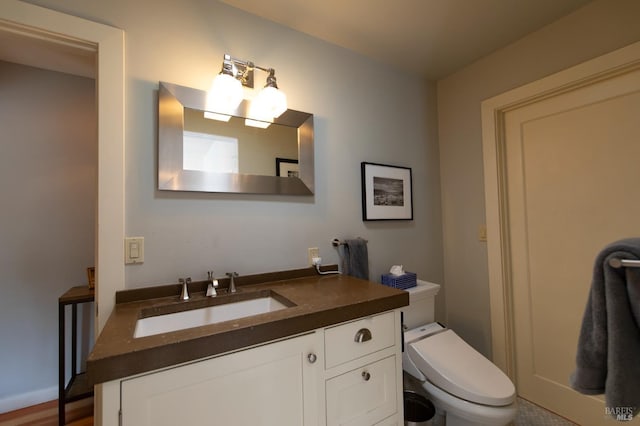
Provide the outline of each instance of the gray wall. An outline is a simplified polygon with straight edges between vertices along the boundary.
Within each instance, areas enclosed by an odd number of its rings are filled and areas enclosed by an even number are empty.
[[[0,316],[0,412],[11,409],[15,395],[23,395],[23,400],[47,398],[57,398],[58,366],[58,297],[72,286],[87,285],[86,268],[94,265],[94,248],[97,154],[94,80],[32,68],[0,61],[0,128],[2,132],[0,143],[0,196],[2,200],[0,212]],[[87,327],[80,333],[90,340],[92,331],[92,307],[88,305],[86,311],[80,310],[80,316],[87,319]]]
[[[372,279],[397,262],[428,280],[442,280],[440,200],[435,105],[435,85],[426,83],[419,77],[403,74],[353,53],[210,0],[162,1],[153,0],[94,2],[80,0],[39,0],[34,3],[124,29],[126,42],[126,234],[145,237],[145,264],[126,267],[126,288],[175,282],[181,276],[204,279],[209,268],[221,275],[228,270],[248,274],[307,266],[307,247],[318,247],[325,263],[338,262],[337,252],[329,243],[331,239],[358,236],[368,239]],[[224,52],[276,69],[279,87],[286,92],[290,108],[315,113],[316,163],[316,193],[314,197],[281,197],[157,192],[156,188],[157,90],[159,80],[206,90],[219,70]],[[360,161],[377,162],[412,167],[414,182],[414,222],[363,223],[361,219]],[[267,77],[258,73],[258,80]]]
[[[93,3],[82,0],[31,0],[36,4],[120,28],[125,31],[126,155],[125,209],[126,235],[145,237],[145,264],[126,266],[126,289],[174,282],[182,275],[204,280],[206,270],[214,269],[219,276],[230,270],[245,274],[306,267],[308,247],[319,247],[325,264],[340,261],[330,239],[360,236],[369,240],[371,278],[375,280],[393,264],[401,264],[424,280],[442,282],[442,251],[439,156],[437,141],[435,84],[395,70],[358,55],[210,0],[113,0]],[[276,69],[279,87],[286,92],[290,108],[315,113],[316,194],[312,197],[288,197],[157,192],[156,188],[157,96],[159,80],[206,90],[219,70],[224,52]],[[361,219],[360,163],[364,160],[413,168],[414,221],[364,223]],[[12,354],[16,370],[23,366],[17,354]],[[22,386],[30,388],[42,385],[32,379]],[[7,392],[20,393],[24,389],[8,388]],[[55,384],[55,379],[48,378],[48,385]]]
[[[478,227],[485,222],[481,121],[480,104],[483,100],[624,46],[640,40],[640,3],[636,0],[598,0],[538,31],[482,59],[438,82],[438,114],[442,195],[446,296],[446,318],[449,325],[471,344],[486,355],[491,355],[491,332],[486,244],[478,241]]]
[[[397,262],[426,280],[445,282],[447,322],[482,353],[490,354],[489,303],[485,245],[477,241],[478,226],[485,222],[481,141],[480,104],[482,100],[640,39],[640,3],[634,0],[599,0],[442,80],[437,85],[399,72],[360,56],[213,1],[205,0],[159,0],[87,2],[82,0],[28,0],[33,3],[124,29],[126,40],[126,234],[146,237],[145,264],[126,267],[126,288],[173,282],[180,276],[204,277],[204,270],[215,269],[219,274],[233,270],[246,274],[306,266],[306,247],[318,246],[326,263],[339,261],[328,240],[335,237],[361,236],[369,240],[371,271],[374,278]],[[225,53],[277,68],[278,84],[287,93],[290,107],[316,114],[316,196],[307,198],[160,193],[155,190],[156,120],[156,88],[160,80],[206,90]],[[414,222],[361,222],[359,165],[362,160],[412,167],[414,185]],[[443,319],[445,294],[439,296],[439,319]]]

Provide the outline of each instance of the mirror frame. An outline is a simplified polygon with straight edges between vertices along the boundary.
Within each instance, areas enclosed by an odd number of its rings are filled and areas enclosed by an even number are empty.
[[[211,172],[183,169],[183,150],[184,108],[206,111],[207,92],[160,81],[158,95],[158,190],[233,193],[295,195],[314,195],[314,135],[313,114],[289,109],[279,117],[273,123],[297,128],[299,177],[287,177]],[[250,101],[244,100],[232,115],[246,118]]]

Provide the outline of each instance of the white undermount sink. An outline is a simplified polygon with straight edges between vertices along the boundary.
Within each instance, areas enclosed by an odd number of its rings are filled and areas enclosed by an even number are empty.
[[[134,338],[138,338],[148,336],[170,332],[207,325],[275,311],[289,307],[271,296],[263,296],[255,298],[193,309],[141,318],[137,320],[134,334]]]

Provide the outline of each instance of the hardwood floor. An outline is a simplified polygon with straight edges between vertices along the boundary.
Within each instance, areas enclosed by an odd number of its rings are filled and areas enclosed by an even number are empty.
[[[54,400],[33,406],[10,412],[0,414],[0,426],[58,426],[58,401]],[[67,404],[66,409],[66,414],[67,426],[93,426],[93,398],[86,399]]]

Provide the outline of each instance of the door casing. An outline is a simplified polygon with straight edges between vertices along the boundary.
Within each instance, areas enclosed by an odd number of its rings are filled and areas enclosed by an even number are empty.
[[[98,59],[96,85],[97,89],[98,131],[98,199],[96,226],[96,288],[95,305],[96,309],[95,336],[101,331],[115,305],[115,292],[124,288],[124,140],[125,89],[124,78],[124,31],[119,29],[16,0],[3,0],[0,6],[0,28],[19,32],[23,37],[43,38],[52,42],[89,45],[95,46]],[[97,385],[93,420],[97,426],[104,423],[103,415],[117,416],[118,407],[103,407],[101,398],[102,386]]]
[[[484,101],[481,106],[482,116],[484,177],[485,185],[485,203],[487,226],[487,239],[492,341],[493,362],[515,381],[515,360],[513,286],[511,275],[510,245],[506,191],[506,148],[504,115],[509,111],[567,92],[591,85],[599,81],[640,68],[640,41],[625,47]]]

